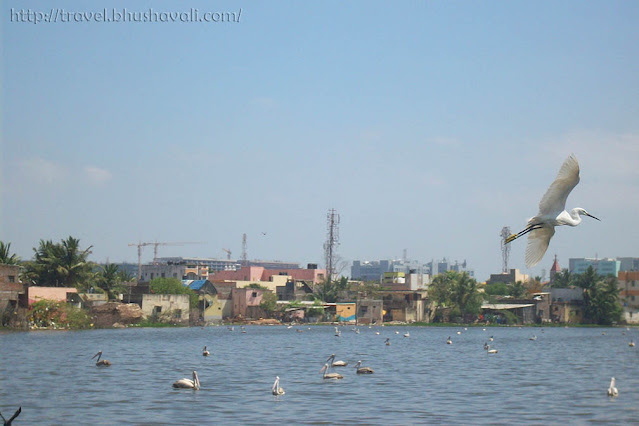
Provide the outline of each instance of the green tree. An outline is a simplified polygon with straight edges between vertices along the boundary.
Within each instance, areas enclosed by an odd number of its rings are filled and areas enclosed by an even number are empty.
[[[149,284],[151,293],[156,294],[186,294],[190,296],[190,307],[194,308],[198,306],[199,297],[197,293],[182,284],[180,280],[176,278],[165,278],[159,277],[151,280]]]
[[[5,244],[3,241],[0,241],[0,264],[15,265],[19,265],[20,259],[15,253],[13,254],[10,253],[10,248],[11,244],[10,242]]]
[[[48,286],[71,287],[84,287],[93,275],[92,270],[92,265],[87,259],[91,252],[92,245],[85,249],[80,249],[80,240],[70,236],[66,239],[57,244],[50,240],[40,240],[39,247],[33,249],[35,253],[34,261],[26,266],[28,269],[27,274],[32,278],[36,285]]]
[[[515,282],[515,283],[508,286],[508,294],[517,299],[519,299],[524,298],[527,294],[527,290],[523,283],[520,281]]]
[[[568,269],[563,269],[563,270],[555,274],[552,281],[551,286],[554,288],[566,288],[570,287],[574,285],[574,281],[573,276]]]
[[[455,273],[452,282],[450,299],[452,303],[460,312],[463,321],[467,320],[465,315],[476,314],[480,313],[482,301],[478,290],[476,280],[470,277],[465,271],[461,273]]]
[[[346,290],[348,285],[348,279],[342,276],[339,280],[334,281],[330,280],[330,278],[325,281],[317,286],[314,293],[315,297],[320,300],[328,303],[332,303],[337,302],[340,291]]]
[[[494,283],[486,284],[485,289],[485,293],[489,295],[499,295],[504,296],[509,294],[509,289],[507,284],[502,282],[496,282]]]
[[[97,277],[97,282],[99,287],[104,290],[107,294],[109,299],[115,299],[115,291],[118,289],[121,282],[119,273],[118,269],[118,265],[108,263],[100,268],[102,269]]]
[[[260,308],[262,308],[268,315],[272,315],[277,309],[277,296],[274,292],[270,291],[264,291],[262,297],[260,304]]]
[[[618,295],[620,291],[617,284],[617,279],[612,276],[604,278],[599,276],[590,265],[589,268],[582,274],[576,276],[574,280],[576,284],[584,290],[584,321],[594,324],[605,325],[609,325],[620,320],[622,315],[623,311],[618,299]]]
[[[120,282],[130,282],[136,279],[135,275],[134,275],[125,269],[123,268],[118,271],[118,278]]]

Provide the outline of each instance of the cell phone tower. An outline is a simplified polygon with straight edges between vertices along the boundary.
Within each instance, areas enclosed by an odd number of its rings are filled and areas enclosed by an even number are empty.
[[[327,274],[327,279],[330,281],[333,277],[335,267],[336,253],[336,249],[339,244],[339,230],[340,216],[334,209],[330,209],[327,215],[327,238],[324,245]]]
[[[246,266],[248,265],[247,252],[247,236],[244,232],[242,240],[242,266]]]
[[[511,235],[511,231],[509,227],[503,227],[500,233],[501,238],[501,242],[502,266],[502,273],[509,273],[508,266],[508,262],[510,251],[510,245],[506,243],[506,239]]]

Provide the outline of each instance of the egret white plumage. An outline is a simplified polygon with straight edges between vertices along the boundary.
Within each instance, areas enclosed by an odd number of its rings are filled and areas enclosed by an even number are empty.
[[[279,380],[280,380],[279,376],[276,376],[276,378],[272,388],[272,394],[277,396],[280,395],[284,395],[285,393],[284,389],[280,387],[279,386]]]
[[[607,392],[608,395],[613,397],[618,396],[619,393],[617,388],[615,386],[615,379],[613,376],[611,379],[610,385]]]
[[[175,388],[184,388],[196,390],[200,389],[200,383],[199,378],[196,371],[193,371],[192,375],[192,379],[183,378],[179,380],[174,382],[172,386]]]
[[[529,234],[525,257],[526,266],[531,269],[542,259],[555,232],[555,226],[567,225],[572,226],[578,226],[581,222],[581,216],[588,216],[600,221],[581,207],[574,208],[568,213],[565,209],[566,200],[570,193],[579,182],[579,163],[572,153],[564,162],[559,171],[557,176],[542,198],[539,204],[539,211],[537,215],[528,220],[528,226],[518,233],[510,235],[506,240],[506,244],[524,235]]]

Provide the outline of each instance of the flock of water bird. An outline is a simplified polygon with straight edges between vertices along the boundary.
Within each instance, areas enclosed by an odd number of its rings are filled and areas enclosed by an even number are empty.
[[[327,358],[319,372],[323,379],[332,380],[344,379],[343,375],[335,371],[336,368],[342,368],[347,367],[349,363],[341,360],[336,360],[336,354],[333,353]],[[197,371],[192,371],[192,378],[183,378],[174,382],[172,386],[177,389],[187,389],[198,390],[201,386]],[[488,355],[498,354],[498,350],[488,342],[494,342],[495,338],[492,334],[484,344],[483,348]],[[280,377],[276,376],[271,391],[273,395],[278,396],[285,395],[285,391],[280,385]],[[373,374],[374,370],[369,367],[362,366],[362,360],[358,360],[354,367],[357,374]],[[102,355],[101,349],[91,359],[97,358],[96,367],[110,367],[112,363],[105,359],[101,359]],[[614,397],[618,396],[619,392],[615,385],[615,378],[613,377],[607,392],[609,396]],[[205,345],[201,353],[205,357],[209,356],[210,352]],[[335,326],[335,337],[341,337],[341,330]],[[452,336],[448,336],[445,343],[449,345],[453,344]],[[536,341],[537,337],[533,332],[528,339],[532,341]],[[390,337],[386,337],[385,342],[385,346],[390,346]],[[359,328],[353,326],[352,331],[359,334]],[[402,334],[406,338],[411,337],[408,331]],[[630,340],[629,347],[635,347],[634,341]],[[241,326],[242,333],[246,333],[246,328]],[[228,331],[234,331],[234,327],[230,326]],[[462,331],[457,331],[457,335],[461,335]],[[374,333],[379,336],[379,330]],[[299,327],[296,331],[303,331]],[[394,332],[399,335],[399,330]],[[625,330],[621,333],[625,336]],[[481,329],[485,332],[486,328]],[[289,329],[294,326],[290,325]],[[466,331],[467,327],[462,330]]]

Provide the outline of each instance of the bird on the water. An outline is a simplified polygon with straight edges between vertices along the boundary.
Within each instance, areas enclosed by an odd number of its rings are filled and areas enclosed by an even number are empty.
[[[192,379],[183,378],[174,382],[172,385],[175,388],[181,388],[197,390],[200,389],[200,383],[199,378],[196,371],[192,371]]]
[[[374,370],[368,367],[362,367],[362,362],[360,359],[356,364],[355,366],[357,374],[373,374],[374,372]]]
[[[280,379],[277,375],[274,383],[272,387],[272,394],[277,396],[286,394],[283,388],[279,386],[279,383]]]
[[[95,354],[92,358],[93,360],[96,356],[97,357],[96,366],[100,367],[107,366],[111,366],[111,362],[105,359],[101,360],[102,353],[101,349],[99,352]]]
[[[614,397],[618,396],[619,393],[617,388],[615,386],[615,382],[616,382],[614,377],[612,377],[611,380],[610,385],[607,392],[608,395]]]
[[[10,426],[15,418],[21,413],[21,406],[20,406],[13,415],[12,417],[7,420],[0,412],[0,418],[2,418],[4,425],[5,426]]]
[[[579,164],[573,153],[564,162],[559,171],[557,176],[542,198],[539,204],[539,211],[537,215],[528,220],[527,226],[521,231],[506,238],[505,245],[526,234],[529,234],[525,257],[525,263],[528,268],[534,267],[542,259],[555,232],[555,227],[565,225],[576,227],[582,222],[581,216],[588,216],[600,221],[581,207],[573,208],[569,212],[565,210],[566,201],[570,193],[579,182]]]

